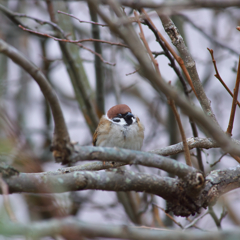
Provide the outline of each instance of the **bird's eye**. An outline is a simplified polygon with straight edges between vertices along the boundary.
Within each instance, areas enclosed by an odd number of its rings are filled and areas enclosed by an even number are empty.
[[[122,114],[118,114],[117,117],[121,117],[119,118],[123,117]]]

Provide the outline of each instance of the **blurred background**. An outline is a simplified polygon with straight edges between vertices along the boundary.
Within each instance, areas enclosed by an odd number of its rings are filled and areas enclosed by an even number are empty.
[[[52,6],[58,24],[70,39],[83,39],[98,38],[113,43],[123,43],[121,39],[111,33],[108,27],[90,24],[89,20],[105,24],[91,11],[85,1],[76,1],[0,0],[0,38],[19,50],[43,72],[57,93],[72,141],[76,141],[81,145],[91,145],[93,128],[86,123],[77,89],[68,70],[70,64],[63,55],[63,49],[58,42],[48,37],[40,36],[21,30],[13,20],[16,19],[28,28],[39,32],[57,36],[56,30],[48,24],[30,19],[34,17],[44,21],[53,21],[49,13]],[[146,151],[171,145],[181,141],[175,118],[164,94],[159,95],[145,79],[141,77],[136,59],[126,47],[104,43],[95,44],[91,41],[81,42],[81,46],[71,43],[64,43],[78,66],[79,75],[91,97],[90,99],[95,105],[99,116],[113,106],[120,103],[128,104],[134,113],[139,117],[145,126],[145,138],[142,150]],[[38,172],[56,170],[63,167],[55,162],[49,150],[54,127],[50,110],[38,86],[31,76],[4,55],[0,53],[0,150],[1,160],[23,172]],[[231,110],[232,98],[214,76],[215,72],[210,55],[207,48],[213,49],[215,58],[220,75],[232,92],[235,85],[238,59],[240,51],[240,32],[235,29],[240,23],[240,10],[234,6],[224,9],[195,9],[176,12],[171,16],[183,37],[195,61],[199,75],[216,117],[224,131],[226,131]],[[180,228],[168,218],[165,213],[155,206],[165,207],[165,201],[158,197],[143,193],[129,193],[128,198],[131,202],[134,213],[129,212],[118,194],[113,192],[93,191],[82,191],[78,192],[39,196],[31,194],[10,194],[10,202],[18,221],[24,222],[73,215],[84,221],[123,224],[137,224],[157,227],[169,226]],[[222,229],[237,229],[240,222],[239,189],[225,195],[213,208],[218,218],[227,210],[228,214],[222,221]],[[162,78],[182,91],[182,86],[162,50],[154,35],[147,26],[143,25],[144,33],[152,51],[159,53],[157,58]],[[201,150],[206,175],[214,169],[221,169],[238,165],[234,159],[226,155],[219,149]],[[196,224],[201,229],[216,231],[217,227],[211,215],[207,215]],[[162,26],[160,19],[154,11],[146,9],[159,31],[170,41]],[[237,107],[232,137],[240,141],[240,113]],[[189,120],[178,108],[187,138],[193,137]],[[167,173],[144,167],[131,166],[130,169],[167,176]],[[0,215],[7,218],[1,196],[0,198]],[[188,224],[190,219],[175,217],[183,226]],[[72,17],[56,12],[58,10],[71,14],[79,19],[88,22],[80,22]],[[189,95],[195,106],[201,106],[191,91]],[[102,7],[106,13],[114,18],[112,10],[106,5]],[[128,17],[133,17],[133,10],[127,7],[123,9]],[[184,163],[184,153],[171,157]],[[196,152],[194,148],[191,152],[197,168]],[[198,129],[199,137],[206,137],[199,128]],[[211,165],[223,156],[222,160],[211,168]],[[139,31],[138,23],[132,23],[138,33]],[[103,61],[91,51],[100,53]],[[26,14],[27,17],[17,15],[16,13]]]

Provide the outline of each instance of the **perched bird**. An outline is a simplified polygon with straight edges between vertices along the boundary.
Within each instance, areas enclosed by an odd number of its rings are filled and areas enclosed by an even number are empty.
[[[143,142],[144,134],[144,127],[137,116],[133,115],[130,108],[126,104],[122,104],[111,107],[108,111],[106,115],[102,116],[93,137],[93,146],[112,147],[116,147],[129,149],[136,150],[141,150]],[[133,203],[133,196],[138,194],[134,192],[120,192],[122,191],[116,193],[119,201],[123,206],[127,214],[133,223],[140,225],[141,224],[139,212],[141,210],[136,207],[131,207]],[[140,196],[136,196],[138,200]],[[111,163],[114,165],[114,162]],[[102,163],[105,164],[105,162]]]
[[[93,146],[112,147],[116,147],[129,149],[136,150],[141,150],[143,142],[144,134],[144,127],[137,116],[133,115],[130,108],[124,104],[119,104],[109,109],[106,115],[102,116],[93,137]]]

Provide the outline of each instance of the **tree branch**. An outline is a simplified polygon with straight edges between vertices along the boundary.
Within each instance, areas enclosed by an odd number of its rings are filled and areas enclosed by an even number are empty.
[[[87,147],[75,146],[75,153],[73,153],[71,160],[72,163],[82,160],[93,160],[110,161],[114,161],[123,163],[128,164],[137,164],[145,166],[158,168],[173,174],[181,178],[185,178],[189,173],[197,173],[197,170],[182,163],[176,161],[170,158],[161,156],[151,153],[144,152],[125,149],[119,148],[109,148],[86,146]]]
[[[143,227],[139,227],[127,225],[121,225],[105,224],[79,221],[77,218],[73,217],[66,217],[68,218],[54,219],[25,224],[19,223],[5,222],[1,224],[1,234],[5,236],[25,236],[31,238],[40,238],[50,236],[63,235],[70,232],[76,233],[80,233],[82,236],[90,239],[95,238],[121,239],[144,240],[155,240],[178,239],[191,240],[196,239],[196,232],[184,231],[174,231],[158,228]],[[235,240],[239,239],[240,231],[234,231],[223,231],[213,232],[199,231],[197,235],[197,239],[212,240],[226,240],[231,239]]]
[[[92,189],[110,191],[130,191],[145,192],[159,196],[167,200],[167,211],[173,211],[174,214],[178,216],[188,216],[200,211],[201,208],[214,205],[220,196],[232,190],[240,187],[240,166],[223,170],[212,171],[206,178],[206,182],[204,182],[202,175],[196,172],[191,173],[184,179],[171,178],[167,177],[162,177],[152,174],[138,173],[120,169],[114,169],[110,171],[101,171],[97,172],[91,171],[78,171],[70,173],[62,173],[61,171],[37,173],[22,173],[4,179],[9,187],[9,193],[19,193],[23,192],[34,193],[58,193],[70,191],[87,190]]]
[[[173,10],[174,11],[181,10],[185,10],[189,8],[191,9],[198,8],[214,8],[218,9],[221,8],[236,7],[240,6],[240,2],[237,0],[224,0],[226,1],[220,0],[216,0],[212,1],[206,0],[197,0],[193,1],[189,0],[187,1],[183,1],[169,2],[169,1],[162,3],[146,0],[138,0],[137,2],[133,0],[115,0],[114,2],[122,5],[130,7],[134,9],[147,8],[154,8],[161,9],[161,11]],[[98,0],[103,4],[107,4],[110,2],[107,0]]]
[[[0,52],[7,56],[22,68],[33,77],[33,78],[39,86],[45,98],[48,102],[50,106],[52,112],[55,125],[54,130],[53,145],[55,150],[53,153],[55,157],[61,161],[66,160],[69,156],[71,152],[72,146],[70,142],[70,138],[68,132],[64,118],[59,102],[55,93],[48,81],[39,69],[31,62],[22,55],[18,50],[13,47],[9,45],[0,38]]]
[[[183,39],[178,30],[172,21],[169,17],[163,14],[159,14],[159,16],[162,22],[164,28],[171,40],[173,45],[177,48],[182,58],[191,78],[194,88],[197,94],[198,99],[205,113],[213,119],[216,123],[218,125],[217,121],[213,112],[210,105],[210,102],[205,93],[203,87],[199,78],[195,63],[188,50],[185,44]]]
[[[240,56],[239,58],[238,69],[237,74],[235,86],[234,91],[233,97],[232,104],[231,112],[228,126],[227,131],[227,133],[231,136],[232,136],[232,132],[234,120],[236,110],[237,102],[239,101],[237,101],[239,89],[240,79]]]
[[[169,104],[172,109],[173,112],[177,122],[181,136],[184,149],[185,160],[187,165],[190,166],[192,166],[191,158],[190,156],[190,152],[187,144],[186,137],[184,130],[184,129],[181,122],[180,115],[179,115],[174,102],[173,100],[169,99]]]
[[[201,28],[196,25],[190,18],[185,15],[178,13],[175,15],[178,16],[183,19],[183,20],[187,22],[200,32],[208,39],[215,44],[220,47],[224,49],[229,51],[231,53],[235,55],[239,56],[240,53],[239,53],[230,47],[225,45],[218,40],[214,38]]]
[[[222,79],[218,71],[215,58],[214,57],[213,50],[208,48],[207,48],[211,55],[212,59],[212,60],[216,74],[214,75],[221,83],[232,97],[233,97],[233,94]],[[237,101],[238,106],[240,107],[240,103]]]

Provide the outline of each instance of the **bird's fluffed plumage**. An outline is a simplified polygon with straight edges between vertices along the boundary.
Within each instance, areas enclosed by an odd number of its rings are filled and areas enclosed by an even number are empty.
[[[121,104],[110,108],[106,115],[102,116],[102,117],[96,130],[93,137],[93,146],[112,147],[117,147],[135,150],[141,150],[142,145],[144,136],[144,127],[141,123],[138,117],[133,115],[130,108],[126,104]]]

